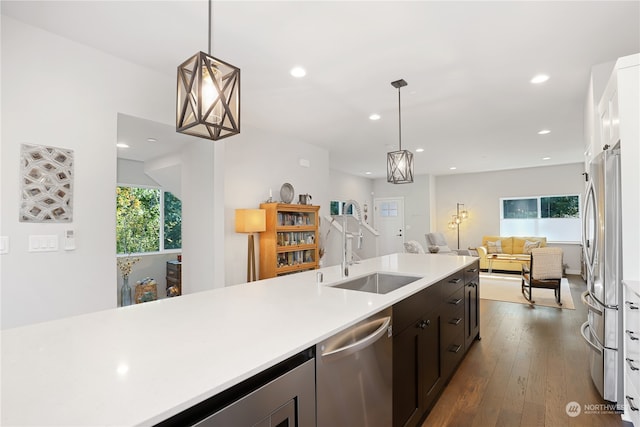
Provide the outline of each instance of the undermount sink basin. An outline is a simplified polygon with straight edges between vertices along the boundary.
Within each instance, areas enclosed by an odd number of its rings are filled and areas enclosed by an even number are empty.
[[[382,273],[373,273],[366,276],[360,277],[340,283],[336,285],[332,285],[332,287],[337,288],[381,294],[385,294],[400,288],[406,285],[421,279],[423,277],[401,275]]]

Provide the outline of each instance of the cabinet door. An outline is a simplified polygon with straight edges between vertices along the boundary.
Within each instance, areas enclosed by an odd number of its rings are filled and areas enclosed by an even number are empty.
[[[427,314],[421,324],[421,330],[419,346],[419,375],[421,386],[421,412],[423,413],[430,409],[435,402],[442,385],[441,379],[442,365],[440,347],[441,342],[440,335],[440,315],[434,314]]]
[[[479,287],[478,280],[467,283],[465,287],[465,348],[469,348],[475,339],[479,334]]]
[[[416,324],[407,328],[399,334],[393,337],[393,426],[398,427],[417,424],[421,416],[420,406],[419,369],[420,339],[422,330],[420,326],[420,322],[416,322]]]

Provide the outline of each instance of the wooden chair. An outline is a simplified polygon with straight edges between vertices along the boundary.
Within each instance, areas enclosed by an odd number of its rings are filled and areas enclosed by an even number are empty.
[[[563,271],[563,252],[561,248],[551,247],[531,249],[530,266],[522,265],[522,277],[521,288],[523,296],[532,304],[536,304],[532,297],[532,289],[536,288],[553,289],[557,304],[561,306],[561,282]]]

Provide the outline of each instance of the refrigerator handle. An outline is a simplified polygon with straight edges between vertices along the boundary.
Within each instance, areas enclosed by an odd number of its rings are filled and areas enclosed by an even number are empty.
[[[589,322],[588,321],[584,323],[583,323],[580,329],[581,334],[584,339],[589,346],[600,355],[601,353],[602,355],[602,349],[598,346],[590,341],[586,334],[586,331],[589,327]]]
[[[603,314],[602,311],[595,306],[590,303],[587,298],[590,296],[590,292],[588,290],[584,292],[583,292],[581,296],[581,299],[584,305],[586,305],[588,309],[589,310],[601,316]]]

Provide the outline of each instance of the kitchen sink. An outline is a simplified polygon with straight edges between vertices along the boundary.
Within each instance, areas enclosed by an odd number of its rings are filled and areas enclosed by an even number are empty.
[[[374,293],[381,294],[385,294],[400,288],[406,285],[421,279],[423,277],[415,276],[410,276],[382,273],[373,273],[366,276],[356,278],[331,286],[337,288]]]

